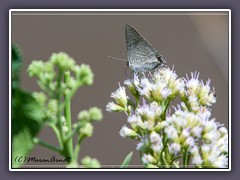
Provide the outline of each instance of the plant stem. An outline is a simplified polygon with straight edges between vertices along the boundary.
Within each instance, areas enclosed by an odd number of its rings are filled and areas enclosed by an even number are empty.
[[[79,142],[75,147],[73,157],[73,162],[77,162],[78,156],[81,146],[81,145]]]
[[[81,122],[81,124],[80,122],[78,126],[66,135],[65,140],[67,141],[74,136],[85,123],[89,121],[85,120]]]
[[[165,165],[165,162],[167,160],[163,159],[164,152],[166,147],[167,147],[167,142],[168,142],[168,140],[165,133],[164,133],[164,135],[163,135],[164,137],[163,137],[163,148],[160,154],[160,159],[161,161]],[[164,160],[165,160],[165,161]]]
[[[76,145],[74,150],[73,157],[72,161],[75,162],[77,162],[78,158],[78,155],[81,148],[81,143],[85,136],[80,136],[78,139],[77,145]]]
[[[139,97],[135,97],[136,102],[135,109],[135,111],[138,106],[139,104]]]
[[[68,131],[71,131],[72,127],[71,126],[71,103],[69,98],[67,97],[65,98],[66,104],[64,111],[67,125],[68,129]],[[72,138],[68,138],[70,139],[65,139],[66,147],[67,147],[67,151],[69,156],[72,157],[73,151],[73,143]]]
[[[177,168],[179,168],[179,166],[174,160],[173,163],[176,167]]]
[[[52,128],[54,132],[57,137],[59,143],[61,146],[61,140],[60,133],[58,129],[55,124],[50,124],[48,125]]]
[[[188,168],[188,149],[187,147],[184,151],[183,161],[184,163],[184,168]]]
[[[189,153],[188,152],[187,159],[187,166],[188,166],[191,158],[191,154]]]
[[[72,131],[71,112],[71,99],[73,95],[74,95],[76,91],[82,84],[80,81],[71,91],[70,93],[65,96],[65,103],[64,112],[66,120],[67,126],[70,133]],[[72,157],[73,155],[73,144],[72,135],[69,139],[69,135],[65,140],[66,148],[68,156]],[[64,81],[66,81],[66,77],[64,77]]]
[[[81,81],[76,84],[76,85],[71,91],[68,96],[69,96],[70,101],[71,99],[77,90],[78,88],[82,86],[82,82]]]
[[[162,158],[165,166],[163,167],[169,168],[170,167],[168,163],[165,158],[165,154],[163,154]]]
[[[70,132],[68,133],[65,139],[65,141],[67,141],[73,137],[78,131],[79,129],[79,125],[78,127],[74,129]]]
[[[166,101],[166,102],[163,113],[162,112],[161,119],[164,120],[166,119],[166,112],[170,103],[172,99],[173,98],[168,98]]]
[[[59,75],[57,83],[57,85],[59,92],[58,90],[57,96],[58,108],[57,119],[58,117],[57,122],[57,128],[59,129],[60,139],[61,145],[63,150],[62,154],[66,157],[72,157],[72,154],[69,150],[68,145],[65,141],[65,135],[63,131],[63,128],[61,120],[62,112],[62,108],[61,110],[62,104],[62,96],[63,92],[61,90],[60,92],[61,86],[61,82],[63,78],[64,80],[63,76],[63,73],[60,68],[59,71]]]
[[[64,112],[67,124],[68,130],[69,128],[70,135],[68,135],[65,139],[66,148],[68,156],[72,157],[73,155],[72,161],[76,160],[78,156],[74,153],[78,153],[80,149],[80,144],[77,144],[73,153],[73,143],[72,136],[77,132],[75,131],[74,130],[72,134],[72,132],[71,111],[71,99],[77,90],[82,84],[81,80],[70,92],[70,93],[65,96],[65,103]],[[66,78],[63,79],[66,80]]]
[[[64,135],[61,122],[61,94],[63,94],[59,91],[58,91],[56,97],[58,106],[57,117],[57,123],[56,125],[59,131],[59,135],[61,136],[59,136],[61,148],[62,148],[65,153],[64,142]],[[58,90],[59,90],[61,86],[62,72],[59,68],[59,74],[58,78],[57,83]]]
[[[62,150],[59,148],[45,142],[40,140],[41,139],[36,138],[35,137],[34,142],[42,146],[54,151],[59,153],[62,154]]]

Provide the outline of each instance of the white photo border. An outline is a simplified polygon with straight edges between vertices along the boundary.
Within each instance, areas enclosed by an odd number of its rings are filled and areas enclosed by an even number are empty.
[[[9,171],[231,171],[231,140],[230,142],[231,136],[231,10],[229,9],[10,9],[9,12]],[[33,12],[34,14],[13,14],[15,15],[44,15],[43,12],[51,12],[51,14],[44,14],[47,15],[56,15],[56,12],[62,13],[65,12],[105,12],[114,12],[113,16],[117,11],[124,15],[123,13],[132,12],[185,12],[224,12],[228,13],[229,18],[228,33],[229,31],[228,37],[229,47],[228,45],[229,50],[228,57],[228,89],[229,97],[228,95],[229,100],[228,105],[229,111],[228,113],[229,133],[228,137],[229,141],[229,163],[228,168],[220,169],[145,169],[141,168],[137,169],[129,169],[111,168],[113,169],[105,168],[93,169],[77,168],[79,169],[71,168],[40,168],[12,168],[12,160],[11,162],[12,157],[11,124],[11,106],[12,96],[11,89],[12,91],[11,83],[12,79],[11,68],[12,64],[11,61],[12,57],[11,50],[12,43],[11,39],[13,38],[11,36],[12,14],[17,12]],[[36,14],[37,11],[41,14]],[[143,15],[148,15],[147,13]],[[73,15],[75,14],[70,14]]]

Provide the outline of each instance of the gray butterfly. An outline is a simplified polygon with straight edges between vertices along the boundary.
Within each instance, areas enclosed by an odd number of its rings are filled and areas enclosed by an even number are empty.
[[[128,65],[134,72],[138,73],[142,73],[153,70],[159,67],[162,67],[166,66],[166,62],[153,46],[146,41],[145,38],[140,35],[134,28],[127,24],[125,28],[125,32],[127,48],[128,52]]]

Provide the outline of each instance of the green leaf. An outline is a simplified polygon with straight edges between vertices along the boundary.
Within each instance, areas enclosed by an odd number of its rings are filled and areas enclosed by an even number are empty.
[[[13,168],[17,168],[21,166],[24,162],[17,161],[17,159],[22,157],[23,159],[30,153],[34,146],[33,139],[39,132],[42,125],[43,115],[43,110],[40,105],[33,97],[30,93],[21,90],[20,85],[19,74],[21,69],[22,63],[22,56],[20,51],[14,43],[12,46],[12,105],[12,111],[11,128],[12,132],[11,136],[12,140],[12,164]]]
[[[22,55],[20,51],[16,45],[14,43],[12,46],[12,87],[13,89],[18,87],[19,85],[19,74],[21,69],[22,63]]]
[[[22,156],[27,156],[31,152],[34,147],[34,144],[33,139],[38,133],[39,132],[42,125],[43,115],[44,114],[40,106],[36,101],[30,94],[19,89],[15,89],[15,93],[13,97],[12,98],[12,126],[11,124],[12,132],[12,162],[13,168],[18,168],[24,163],[16,161],[16,158]]]
[[[122,168],[127,168],[132,158],[133,152],[130,152],[125,158],[121,166],[119,167]]]

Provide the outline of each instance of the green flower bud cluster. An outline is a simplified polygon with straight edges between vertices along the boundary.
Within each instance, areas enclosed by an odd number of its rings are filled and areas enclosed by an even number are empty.
[[[93,107],[88,110],[84,110],[79,113],[78,115],[78,119],[79,121],[77,125],[76,124],[76,128],[79,128],[79,132],[78,130],[80,136],[89,137],[91,137],[93,133],[93,125],[91,123],[94,121],[101,121],[103,116],[101,111],[100,109],[96,107]]]
[[[96,159],[94,158],[92,158],[88,156],[84,157],[81,161],[81,162],[84,168],[100,168],[101,166],[100,162]]]
[[[83,64],[77,65],[74,59],[67,54],[62,52],[52,54],[49,60],[45,62],[41,60],[37,61],[35,60],[29,65],[28,70],[29,76],[38,78],[38,84],[42,90],[42,92],[34,92],[33,96],[44,110],[45,123],[51,127],[56,135],[59,142],[60,147],[55,147],[44,142],[38,141],[46,147],[56,151],[66,157],[71,157],[71,162],[66,166],[69,168],[81,167],[78,162],[78,155],[82,141],[85,137],[91,137],[93,133],[93,127],[92,122],[101,120],[103,116],[101,111],[98,107],[93,107],[88,110],[81,111],[78,116],[78,122],[72,125],[71,118],[71,99],[79,87],[84,86],[92,85],[94,76],[90,67],[90,66]],[[85,157],[82,162],[84,167],[90,167],[99,168],[100,164],[97,160],[89,157]],[[77,134],[77,144],[73,148],[73,136]]]
[[[28,73],[30,77],[37,77],[39,85],[43,91],[38,93],[34,91],[33,95],[38,102],[44,107],[45,106],[47,107],[46,114],[46,118],[55,119],[57,112],[57,102],[61,96],[65,96],[71,98],[75,92],[80,86],[87,85],[91,85],[93,82],[93,78],[94,76],[89,66],[84,64],[80,65],[80,66],[75,63],[75,60],[65,53],[62,52],[58,53],[53,53],[49,60],[45,62],[41,60],[35,60],[29,65],[28,69]]]
[[[103,116],[102,113],[101,109],[97,108],[98,107],[93,107],[88,110],[85,110],[81,111],[78,115],[78,120],[81,121],[101,121]]]
[[[74,90],[83,85],[91,85],[93,82],[93,78],[94,76],[89,66],[84,64],[80,65],[76,65],[75,60],[67,55],[66,53],[61,52],[59,53],[55,53],[51,56],[49,61],[45,62],[41,60],[36,61],[36,60],[33,61],[28,68],[28,72],[30,77],[35,77],[39,78],[38,83],[43,90],[47,92],[52,96],[57,92],[61,91],[62,92],[66,92],[67,94]]]

